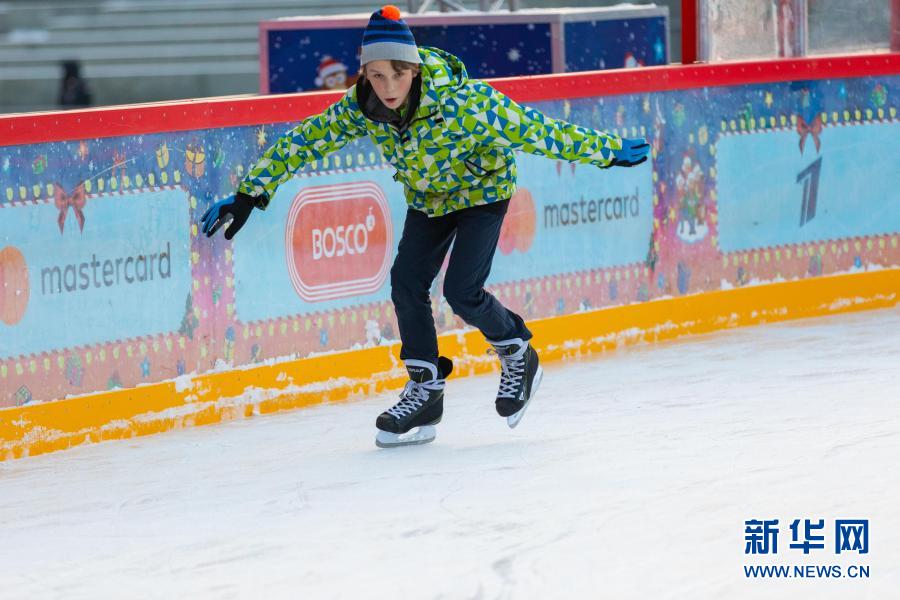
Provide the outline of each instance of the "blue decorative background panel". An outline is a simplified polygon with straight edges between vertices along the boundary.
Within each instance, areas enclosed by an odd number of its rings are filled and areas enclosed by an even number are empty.
[[[569,22],[564,24],[565,42],[566,71],[570,72],[643,66],[662,65],[668,62],[666,39],[666,20],[662,17],[615,20]]]
[[[666,16],[629,16],[629,10],[619,10],[613,15],[600,11],[563,9],[568,12],[545,11],[528,17],[530,22],[501,22],[511,17],[495,14],[478,23],[447,23],[442,15],[428,15],[410,26],[418,45],[437,47],[456,55],[463,61],[472,79],[547,74],[557,71],[571,72],[666,64],[668,59]],[[356,81],[359,69],[359,48],[365,23],[362,19],[357,26],[347,26],[351,19],[333,27],[311,28],[308,21],[279,22],[275,29],[266,29],[264,62],[269,93],[289,93],[322,89],[344,89]],[[326,80],[327,75],[343,73],[344,82]],[[560,37],[553,38],[555,27]]]
[[[411,28],[418,45],[437,47],[452,52],[463,61],[471,78],[481,78],[552,73],[552,51],[549,23],[534,24],[504,24],[436,26],[415,26]],[[268,32],[269,64],[268,69],[270,93],[288,93],[320,89],[316,82],[319,67],[324,57],[330,57],[345,66],[349,81],[353,81],[359,70],[359,48],[362,35],[362,28],[274,30]]]
[[[269,56],[268,72],[270,93],[290,93],[320,89],[316,82],[318,68],[324,57],[329,56],[347,67],[347,75],[353,77],[357,75],[359,64],[359,50],[362,31],[358,28],[336,28],[332,29],[269,30],[267,43]]]
[[[412,30],[418,44],[442,48],[456,55],[464,62],[471,77],[480,78],[546,74],[552,72],[552,53],[550,25],[546,23],[524,24],[501,24],[445,26],[414,26]]]

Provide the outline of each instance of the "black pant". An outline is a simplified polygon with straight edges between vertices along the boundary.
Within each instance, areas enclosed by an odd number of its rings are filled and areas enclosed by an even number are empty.
[[[444,296],[453,311],[467,323],[479,329],[488,340],[498,341],[516,338],[527,340],[532,337],[522,318],[507,309],[482,287],[488,276],[509,201],[499,201],[456,211],[440,217],[429,217],[414,208],[408,210],[396,258],[391,270],[391,294],[397,316],[402,344],[400,358],[436,361],[438,356],[437,338],[429,294],[431,286],[440,269],[450,244],[454,242],[444,283]]]

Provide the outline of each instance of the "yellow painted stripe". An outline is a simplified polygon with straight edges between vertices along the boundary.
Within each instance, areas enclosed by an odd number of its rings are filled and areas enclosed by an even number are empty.
[[[52,452],[85,443],[159,433],[177,427],[203,425],[328,402],[345,401],[400,386],[407,379],[398,357],[399,345],[394,345],[317,356],[288,362],[196,376],[185,386],[170,382],[0,410],[0,460]],[[824,277],[711,292],[537,320],[528,322],[543,363],[608,350],[622,344],[668,340],[684,335],[705,333],[725,328],[894,306],[900,297],[900,268],[879,271]],[[485,355],[487,346],[477,330],[463,335],[444,335],[439,342],[443,353],[454,358],[455,374],[469,375],[497,369],[497,359]]]

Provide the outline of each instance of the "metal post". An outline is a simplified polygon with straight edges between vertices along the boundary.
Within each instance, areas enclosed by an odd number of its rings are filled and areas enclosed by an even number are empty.
[[[698,48],[698,0],[682,0],[681,5],[682,51],[682,64],[691,64],[697,62]]]
[[[808,55],[808,5],[806,0],[779,0],[776,5],[776,13],[777,49],[779,57],[799,57]]]
[[[895,52],[900,52],[900,0],[892,0],[891,9],[892,7],[891,28],[891,50]]]
[[[809,53],[809,4],[808,0],[794,0],[797,6],[797,10],[800,17],[798,23],[796,35],[796,50],[799,56],[807,56]]]

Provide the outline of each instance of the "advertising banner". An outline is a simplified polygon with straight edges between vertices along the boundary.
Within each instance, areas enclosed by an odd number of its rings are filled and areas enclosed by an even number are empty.
[[[361,303],[390,301],[388,271],[395,253],[406,210],[401,185],[393,181],[389,170],[381,166],[358,171],[351,176],[344,174],[313,178],[296,178],[283,185],[265,213],[248,222],[234,241],[237,316],[241,321],[251,322],[350,306]]]
[[[645,260],[653,231],[652,169],[649,163],[630,169],[611,169],[603,171],[588,165],[577,165],[523,154],[519,159],[520,187],[507,216],[491,281],[513,281],[524,271],[535,277],[550,276],[563,272],[579,272],[601,267],[625,266]]]
[[[746,135],[725,135],[717,143],[717,156],[720,229],[720,247],[726,251],[738,251],[764,247],[866,235],[889,234],[900,230],[900,190],[897,185],[900,172],[900,157],[895,147],[900,135],[900,123],[873,123],[850,127],[824,128],[820,118],[810,126],[801,122],[799,129],[810,132],[799,137],[795,131],[764,131]],[[848,203],[846,198],[855,198],[856,202]]]
[[[2,212],[5,251],[18,276],[4,276],[4,285],[16,287],[17,306],[4,308],[4,321],[8,327],[0,339],[0,357],[44,352],[61,347],[83,346],[113,340],[178,330],[190,295],[190,263],[187,191],[177,188],[121,194],[87,194],[82,187],[70,192],[55,186],[50,200],[42,204],[5,207]]]

